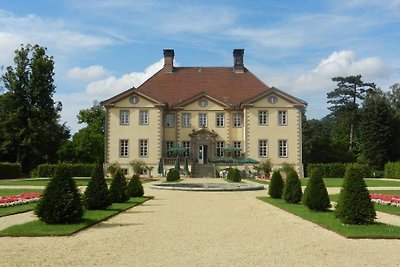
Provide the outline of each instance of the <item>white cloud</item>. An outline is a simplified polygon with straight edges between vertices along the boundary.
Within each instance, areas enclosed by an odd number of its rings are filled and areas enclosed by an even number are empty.
[[[67,73],[68,78],[73,79],[87,81],[92,81],[100,78],[103,77],[109,73],[106,69],[99,65],[94,65],[86,68],[75,67],[75,68],[70,69]]]
[[[104,97],[109,97],[113,95],[117,94],[132,87],[133,86],[137,87],[153,75],[162,68],[164,63],[164,59],[162,59],[157,62],[149,66],[142,72],[134,72],[120,76],[121,77],[110,76],[104,79],[99,80],[91,82],[86,88],[86,93],[92,96],[94,95]]]

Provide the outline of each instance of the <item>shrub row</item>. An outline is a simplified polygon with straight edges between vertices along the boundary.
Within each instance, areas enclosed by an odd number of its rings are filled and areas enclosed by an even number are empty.
[[[82,164],[62,163],[65,167],[69,169],[70,172],[72,177],[90,177],[95,167],[95,164]],[[40,164],[37,168],[36,174],[34,174],[38,177],[50,177],[54,176],[56,168],[59,164]]]
[[[384,177],[387,178],[400,178],[400,162],[389,162],[385,164],[384,169]]]
[[[315,169],[318,169],[318,172],[325,178],[343,178],[345,175],[346,165],[347,167],[348,163],[318,163],[314,164],[309,164],[307,168],[308,177]],[[371,177],[371,169],[366,165],[358,165],[360,166],[363,177]]]
[[[23,175],[21,174],[22,172],[21,165],[18,163],[12,163],[4,162],[0,162],[0,179],[10,179],[19,178]]]

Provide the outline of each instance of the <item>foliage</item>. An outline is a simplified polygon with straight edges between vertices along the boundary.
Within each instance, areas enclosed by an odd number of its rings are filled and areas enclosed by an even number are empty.
[[[234,182],[241,182],[241,175],[240,171],[236,168],[230,168],[227,175],[227,180]]]
[[[298,203],[301,201],[302,195],[301,183],[298,177],[298,176],[297,172],[293,169],[288,171],[283,191],[283,199],[288,203]]]
[[[170,169],[167,175],[166,180],[166,181],[170,182],[177,181],[181,178],[180,177],[179,171],[175,170],[175,168],[171,168],[173,169]]]
[[[119,203],[126,202],[130,198],[128,194],[127,185],[127,183],[124,175],[122,169],[118,169],[113,177],[110,188],[110,196],[112,203]]]
[[[50,224],[64,224],[73,223],[81,220],[83,213],[83,209],[79,193],[74,181],[71,176],[69,168],[62,164],[58,165],[54,176],[44,190],[42,198],[39,201],[34,213],[43,221]]]
[[[92,175],[84,194],[84,203],[86,208],[90,210],[104,209],[111,205],[111,201],[109,192],[107,184],[105,180],[103,166],[102,162],[98,162],[95,167],[93,171]]]
[[[322,173],[322,169],[314,169],[311,173],[309,178],[308,183],[303,195],[302,199],[302,203],[312,210],[320,211],[324,211],[331,207],[329,196],[325,185],[323,180]]]
[[[349,164],[346,168],[345,178],[343,184],[337,204],[335,212],[335,216],[345,223],[350,224],[365,224],[372,223],[376,217],[376,213],[372,202],[369,196],[369,192],[363,178],[363,172],[361,166],[358,164]]]
[[[64,166],[70,170],[71,176],[76,177],[90,177],[95,167],[95,164],[84,164],[60,163]],[[50,177],[54,175],[57,167],[60,164],[40,164],[37,168],[36,176],[40,177]]]
[[[266,176],[269,176],[271,172],[272,168],[272,164],[270,159],[267,159],[260,162],[260,163],[253,166],[253,167],[258,173],[262,173]]]
[[[120,167],[118,163],[116,162],[109,164],[107,168],[107,172],[112,176],[114,176],[116,172]]]
[[[138,175],[134,174],[130,180],[128,184],[128,195],[131,197],[141,197],[144,195],[144,191],[143,186]]]
[[[26,174],[39,164],[45,162],[57,162],[57,156],[56,152],[60,143],[69,138],[69,130],[58,122],[62,106],[60,102],[56,102],[52,99],[55,92],[54,78],[54,62],[52,57],[46,55],[46,48],[35,45],[26,45],[15,51],[14,66],[8,66],[1,78],[6,91],[1,97],[0,106],[0,115],[1,119],[0,124],[1,139],[0,148],[0,160],[20,163],[22,167],[22,172]]]
[[[284,182],[280,173],[281,172],[276,170],[274,171],[273,171],[271,179],[268,190],[268,194],[273,198],[282,198],[282,194],[284,185]]]
[[[400,177],[400,162],[389,162],[385,164],[384,169],[384,177],[387,178],[395,178],[399,179]]]
[[[135,174],[140,175],[144,172],[143,171],[147,169],[146,163],[144,161],[140,160],[132,160],[130,163],[131,166],[134,173]]]
[[[21,164],[17,163],[1,162],[0,163],[0,179],[7,179],[20,178],[21,176],[21,170],[22,172]]]
[[[307,168],[307,172],[310,176],[313,170],[318,169],[322,176],[323,177],[332,177],[339,178],[344,177],[345,171],[345,164],[341,163],[324,163],[326,164],[320,163],[317,163],[313,164],[309,164]]]

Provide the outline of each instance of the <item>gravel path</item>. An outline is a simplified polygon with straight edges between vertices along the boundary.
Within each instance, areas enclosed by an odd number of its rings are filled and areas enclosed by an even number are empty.
[[[256,199],[255,196],[266,195],[266,191],[236,192],[190,192],[149,189],[146,183],[145,189],[146,195],[155,195],[154,199],[73,236],[66,237],[13,238],[5,237],[0,239],[0,266],[323,266],[395,266],[398,262],[398,251],[400,240],[349,240]]]

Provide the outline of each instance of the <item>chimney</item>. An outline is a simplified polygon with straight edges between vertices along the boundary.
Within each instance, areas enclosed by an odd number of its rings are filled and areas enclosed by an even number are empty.
[[[172,73],[173,71],[174,65],[173,67],[174,54],[174,50],[172,49],[164,49],[164,71],[167,73]]]
[[[244,73],[244,65],[243,61],[244,49],[235,49],[233,50],[234,64],[234,72],[237,73]]]

